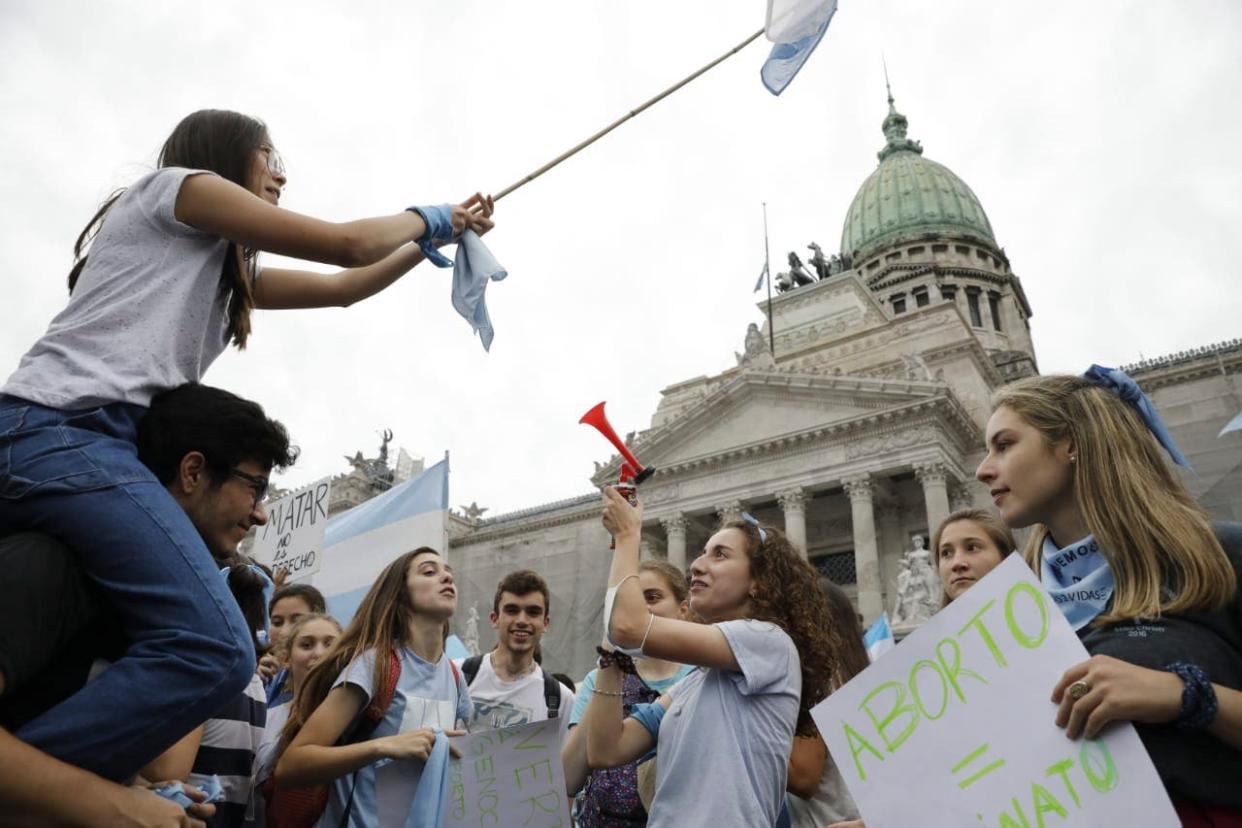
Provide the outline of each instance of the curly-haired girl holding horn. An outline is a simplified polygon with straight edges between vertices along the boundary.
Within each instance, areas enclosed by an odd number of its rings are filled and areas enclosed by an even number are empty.
[[[1150,402],[1132,379],[1120,371],[1094,366],[1084,375],[1027,378],[998,390],[987,428],[988,455],[977,470],[1009,527],[1033,527],[1024,554],[1093,657],[1067,670],[1052,689],[1052,700],[1060,705],[1056,720],[1071,738],[1094,736],[1111,721],[1133,721],[1186,825],[1232,824],[1242,817],[1242,631],[1242,600],[1237,589],[1242,565],[1242,525],[1212,523],[1163,458],[1162,446],[1179,465],[1187,465]]]
[[[715,533],[691,567],[690,608],[708,624],[659,617],[648,611],[638,580],[642,506],[633,507],[611,487],[604,490],[604,524],[616,540],[605,610],[607,637],[618,650],[701,667],[650,705],[639,706],[629,718],[622,718],[622,668],[632,668],[623,655],[603,650],[593,695],[580,726],[586,729],[588,761],[592,767],[611,767],[636,760],[658,745],[657,779],[648,826],[683,825],[692,814],[695,824],[773,826],[781,809],[793,736],[816,733],[808,710],[830,692],[839,645],[812,569],[780,531],[749,520],[732,521]],[[727,780],[703,795],[706,780]]]

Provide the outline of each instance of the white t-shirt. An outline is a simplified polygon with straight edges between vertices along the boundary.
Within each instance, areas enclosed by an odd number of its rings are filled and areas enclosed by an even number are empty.
[[[64,309],[51,322],[45,334],[31,347],[0,392],[60,410],[85,409],[116,402],[147,406],[155,394],[199,379],[227,345],[228,291],[221,291],[222,268],[230,243],[178,221],[173,214],[181,184],[191,175],[214,173],[171,166],[155,171],[131,185],[110,209],[94,242],[76,287]]]
[[[547,719],[548,713],[544,692],[544,679],[542,668],[538,666],[527,675],[510,682],[502,681],[493,669],[490,652],[483,656],[478,672],[469,687],[470,696],[474,707],[474,714],[470,722],[471,732],[499,728]],[[569,722],[575,701],[575,694],[564,685],[557,681],[560,692],[559,729],[563,743],[566,737]]]
[[[317,825],[321,828],[340,828],[344,823],[350,828],[403,828],[424,766],[420,760],[380,761],[337,779],[332,785],[328,804]],[[462,677],[453,670],[446,656],[433,665],[405,648],[398,651],[402,669],[392,700],[383,718],[369,737],[373,739],[422,728],[437,726],[444,730],[453,729],[457,721],[468,721],[470,717],[470,700]],[[375,651],[368,651],[346,667],[334,682],[333,687],[349,684],[360,688],[370,699]],[[343,821],[347,809],[349,814],[348,822]]]
[[[799,710],[801,679],[800,657],[791,638],[775,624],[753,620],[734,620],[713,625],[725,635],[739,670],[700,669],[688,675],[669,691],[671,703],[659,726],[655,793],[647,824],[652,828],[691,825],[716,826],[770,826],[775,823],[785,796],[788,761]]]

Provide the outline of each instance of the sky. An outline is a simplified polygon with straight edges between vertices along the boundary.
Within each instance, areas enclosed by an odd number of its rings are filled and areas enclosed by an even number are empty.
[[[347,309],[257,312],[249,348],[225,352],[203,380],[258,401],[290,430],[303,456],[278,482],[289,487],[348,470],[342,455],[375,454],[385,427],[398,445],[431,463],[451,451],[451,501],[489,507],[489,516],[587,492],[594,462],[613,450],[577,418],[601,399],[619,433],[647,427],[665,386],[731,367],[749,322],[764,320],[751,291],[764,259],[763,203],[774,264],[814,240],[836,252],[846,209],[883,146],[884,59],[895,96],[926,156],[953,169],[978,195],[1035,311],[1030,323],[1042,372],[1079,372],[1091,363],[1120,364],[1242,336],[1237,228],[1242,225],[1242,4],[1229,0],[1006,3],[948,0],[845,0],[818,50],[784,95],[771,97],[757,77],[769,45],[756,42],[573,159],[500,201],[487,243],[511,275],[487,290],[496,339],[489,354],[449,304],[451,272],[422,264],[386,292]],[[201,107],[231,108],[263,118],[290,171],[281,207],[339,222],[500,190],[749,36],[764,24],[760,0],[562,0],[418,2],[185,2],[1,0],[0,11],[0,267],[7,293],[0,334],[0,370],[7,375],[64,303],[73,242],[102,199],[151,169],[159,145],[181,117]]]

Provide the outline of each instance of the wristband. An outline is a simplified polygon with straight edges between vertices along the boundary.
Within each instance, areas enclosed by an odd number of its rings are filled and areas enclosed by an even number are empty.
[[[1166,670],[1179,676],[1184,681],[1181,710],[1175,724],[1180,728],[1188,730],[1201,730],[1210,726],[1215,719],[1218,709],[1218,701],[1208,675],[1198,666],[1187,662],[1173,662],[1165,666]]]
[[[452,205],[445,204],[429,206],[413,206],[406,209],[410,212],[414,212],[422,218],[426,227],[424,234],[415,240],[425,257],[438,267],[450,267],[453,263],[434,246],[435,241],[451,241],[453,237],[452,216]]]

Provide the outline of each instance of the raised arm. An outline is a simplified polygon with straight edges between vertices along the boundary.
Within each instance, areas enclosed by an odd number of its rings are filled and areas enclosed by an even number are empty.
[[[605,620],[611,642],[619,648],[634,649],[641,647],[645,655],[685,664],[737,671],[738,664],[724,634],[714,626],[655,616],[648,609],[638,582],[639,552],[642,517],[642,506],[634,507],[611,487],[604,487],[604,524],[616,541],[608,582],[610,587],[617,587],[611,618]]]
[[[656,738],[645,726],[635,719],[624,716],[622,701],[623,678],[619,669],[614,665],[598,671],[592,696],[574,735],[586,737],[586,760],[590,768],[612,768],[637,760],[655,747]],[[666,694],[657,703],[667,709],[669,702]]]

